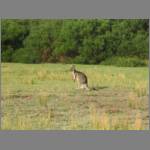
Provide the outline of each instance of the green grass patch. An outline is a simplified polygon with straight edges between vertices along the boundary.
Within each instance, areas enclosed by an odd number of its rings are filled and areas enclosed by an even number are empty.
[[[9,63],[2,63],[2,130],[54,130],[58,129],[63,130],[90,130],[88,129],[97,130],[125,130],[127,129],[144,130],[149,128],[148,107],[148,84],[149,80],[148,75],[148,67],[122,67],[99,65],[76,65],[77,70],[84,72],[88,78],[89,87],[97,90],[86,91],[82,90],[76,90],[77,84],[72,81],[71,73],[69,70],[72,64],[31,64]]]

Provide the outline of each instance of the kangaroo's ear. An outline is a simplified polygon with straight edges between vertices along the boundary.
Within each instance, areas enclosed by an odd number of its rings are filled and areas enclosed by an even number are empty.
[[[75,65],[72,65],[73,68],[75,68]]]
[[[75,65],[72,65],[70,71],[71,69],[71,71],[75,69]]]

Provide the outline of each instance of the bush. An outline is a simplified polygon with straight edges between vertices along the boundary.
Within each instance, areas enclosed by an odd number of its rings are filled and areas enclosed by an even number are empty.
[[[79,56],[75,57],[72,61],[72,63],[79,64],[84,64],[84,63],[88,64],[88,60],[84,57],[82,56]]]
[[[102,62],[101,63],[101,64],[106,65],[113,65],[121,67],[121,66],[124,67],[134,67],[147,66],[148,64],[149,63],[145,60],[141,59],[137,57],[122,57],[117,56],[109,58]]]
[[[39,55],[37,51],[30,49],[26,49],[23,48],[16,50],[12,57],[13,62],[26,63],[39,63],[40,62],[39,57]]]
[[[4,50],[6,51],[2,51],[2,61],[5,62],[11,62],[12,61],[12,57],[13,51],[11,50]]]
[[[113,65],[124,66],[142,66],[146,64],[142,59],[148,59],[149,45],[149,20],[147,19],[93,19],[73,19],[47,20],[49,19],[41,20],[31,20],[3,19],[2,22],[2,38],[1,42],[2,48],[2,61],[13,62],[35,63],[52,62],[68,63],[73,62],[73,63],[92,64],[98,64],[103,61],[107,64],[110,64],[111,61]],[[122,58],[112,58],[108,59],[109,57],[113,57],[115,56],[119,56]],[[137,58],[123,58],[126,57],[133,57],[139,57]]]

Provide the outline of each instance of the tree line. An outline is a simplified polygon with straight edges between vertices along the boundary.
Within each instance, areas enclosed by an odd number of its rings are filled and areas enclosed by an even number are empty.
[[[103,63],[114,63],[119,60],[124,60],[125,64],[130,61],[135,62],[140,65],[143,65],[144,60],[148,59],[149,45],[149,19],[57,19],[51,19],[47,20],[39,19],[26,20],[16,19],[5,19],[1,21],[1,36],[2,58],[2,62],[9,62],[32,63],[43,63],[48,62],[53,63],[57,62],[66,63],[98,64]]]

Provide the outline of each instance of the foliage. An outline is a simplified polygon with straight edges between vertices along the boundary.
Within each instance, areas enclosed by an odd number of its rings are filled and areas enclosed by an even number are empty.
[[[149,21],[146,19],[121,19],[117,20],[113,19],[84,19],[44,20],[18,20],[6,19],[2,21],[2,61],[7,62],[20,62],[29,63],[52,62],[59,62],[68,63],[72,62],[76,63],[93,64],[98,64],[112,57],[117,56],[134,57],[138,57],[137,61],[138,60],[143,59],[148,59],[148,41]],[[139,65],[141,64],[139,61]]]
[[[117,56],[113,57],[107,59],[100,64],[107,65],[114,65],[119,66],[122,67],[120,66],[127,67],[132,67],[147,66],[148,65],[147,61],[139,58],[137,57],[115,57]]]
[[[17,50],[16,51],[12,56],[12,58],[13,62],[17,62],[28,63],[39,63],[39,56],[37,52],[31,49],[23,48]]]

